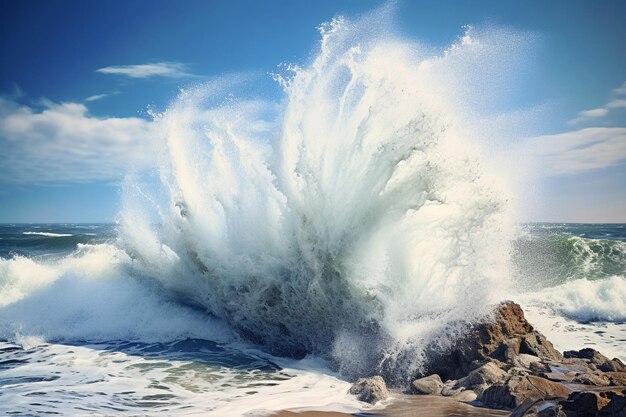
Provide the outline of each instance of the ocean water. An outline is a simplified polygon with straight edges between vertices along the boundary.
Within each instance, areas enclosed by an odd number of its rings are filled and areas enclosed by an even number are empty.
[[[274,102],[259,98],[256,79],[245,75],[229,76],[183,90],[164,112],[151,112],[162,144],[154,149],[155,172],[129,174],[122,187],[122,204],[115,225],[0,225],[0,415],[180,415],[253,416],[291,407],[352,411],[365,406],[346,394],[352,377],[382,373],[392,385],[401,386],[424,365],[429,349],[445,349],[462,331],[461,321],[476,320],[505,298],[521,302],[532,322],[562,349],[593,346],[609,355],[624,358],[624,320],[626,316],[625,235],[623,225],[518,224],[516,202],[524,199],[518,180],[520,154],[511,155],[497,140],[516,128],[514,118],[499,113],[494,104],[511,83],[507,76],[523,64],[527,35],[491,27],[487,30],[466,29],[454,43],[440,49],[394,35],[385,9],[352,21],[338,18],[320,26],[321,38],[307,65],[287,65],[273,77],[281,97]]]
[[[618,357],[624,362],[626,355],[626,224],[530,224],[523,227],[519,237],[514,242],[513,261],[516,289],[511,297],[523,305],[528,319],[562,350],[592,347],[611,357]]]
[[[312,358],[296,360],[271,356],[204,311],[184,305],[159,288],[136,277],[131,278],[125,270],[130,258],[116,247],[118,226],[110,224],[43,224],[21,225],[2,224],[0,231],[0,414],[30,416],[53,415],[265,415],[270,410],[305,406],[352,410],[359,405],[345,396],[349,384],[319,360]]]
[[[185,305],[166,291],[124,271],[128,256],[117,249],[119,226],[110,224],[16,225],[0,225],[0,413],[7,415],[265,415],[268,411],[292,407],[354,411],[360,405],[345,394],[350,384],[332,365],[313,355],[301,360],[273,356],[204,310]],[[520,287],[512,298],[523,305],[532,323],[546,333],[560,349],[591,347],[626,360],[626,277],[626,225],[526,224],[515,241],[512,259]]]

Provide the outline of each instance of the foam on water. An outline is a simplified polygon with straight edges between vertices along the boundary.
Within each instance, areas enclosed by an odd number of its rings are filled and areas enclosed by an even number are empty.
[[[21,234],[26,235],[34,235],[48,237],[67,237],[74,236],[71,234],[64,234],[45,232],[24,232]]]
[[[224,82],[185,91],[158,119],[166,145],[158,184],[147,187],[129,180],[121,216],[123,248],[135,259],[136,274],[153,277],[181,298],[220,317],[248,338],[279,354],[298,355],[313,352],[330,359],[344,372],[351,375],[381,371],[401,379],[420,368],[426,344],[434,338],[445,346],[448,327],[457,320],[478,317],[493,301],[499,301],[508,283],[509,242],[513,232],[507,184],[481,152],[477,135],[466,121],[460,99],[469,97],[467,86],[478,85],[487,97],[491,64],[500,69],[518,39],[503,32],[467,33],[454,44],[440,52],[392,37],[378,28],[378,14],[355,23],[337,19],[321,27],[322,38],[319,51],[310,64],[302,67],[288,66],[287,75],[275,76],[284,89],[284,100],[278,105],[229,96],[238,85]]]
[[[626,352],[624,348],[626,340],[626,279],[620,275],[594,281],[579,279],[554,287],[518,295],[514,298],[520,301],[530,322],[546,335],[560,350],[577,350],[583,347],[592,347],[611,357],[619,357],[626,362]]]
[[[2,356],[0,382],[3,400],[0,404],[0,412],[27,415],[48,413],[82,416],[86,415],[101,416],[114,414],[120,416],[153,415],[209,416],[266,416],[268,412],[294,407],[312,407],[354,412],[363,406],[346,394],[350,384],[338,379],[329,371],[317,365],[312,370],[306,362],[280,368],[267,359],[252,353],[227,350],[203,341],[189,341],[167,344],[142,345],[127,343],[121,344],[71,346],[39,344],[22,348],[15,345],[0,343],[0,352]],[[185,359],[184,353],[191,346],[194,355]]]
[[[0,384],[3,400],[0,404],[0,413],[59,413],[63,415],[163,415],[266,415],[268,411],[294,407],[322,407],[353,412],[360,407],[353,397],[346,395],[350,383],[339,379],[318,360],[284,361],[252,349],[238,338],[227,326],[203,312],[177,303],[157,283],[127,274],[133,260],[123,251],[111,244],[81,245],[75,253],[55,261],[38,262],[27,258],[0,259],[0,339],[0,352]]]
[[[583,279],[575,280],[562,285],[541,291],[541,298],[544,304],[561,315],[582,323],[594,321],[598,321],[622,323],[626,321],[626,278],[619,276],[614,276],[606,279],[593,281]],[[537,293],[528,296],[539,298]]]
[[[189,337],[197,337],[219,340],[232,339],[232,333],[224,326],[202,313],[170,300],[158,286],[129,276],[126,271],[131,261],[126,253],[110,244],[96,245],[79,245],[77,252],[56,261],[39,262],[26,258],[0,259],[0,339],[14,341],[23,336],[38,336],[47,341],[99,341],[122,340],[165,341]]]

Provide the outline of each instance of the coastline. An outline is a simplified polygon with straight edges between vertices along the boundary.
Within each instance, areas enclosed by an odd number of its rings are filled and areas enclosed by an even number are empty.
[[[493,316],[486,316],[484,320],[468,326],[464,335],[447,351],[432,350],[423,371],[415,376],[409,386],[402,391],[389,391],[383,377],[379,376],[358,379],[349,390],[359,401],[382,407],[362,410],[353,414],[297,409],[285,410],[271,415],[275,417],[341,417],[350,416],[413,417],[416,412],[431,417],[474,416],[497,417],[507,415],[518,417],[547,417],[624,416],[626,412],[626,365],[618,358],[611,359],[591,348],[559,352],[550,341],[527,321],[519,304],[509,301],[495,307]]]

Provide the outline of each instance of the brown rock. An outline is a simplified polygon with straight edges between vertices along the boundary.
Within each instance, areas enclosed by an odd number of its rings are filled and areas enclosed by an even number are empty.
[[[606,356],[603,355],[599,352],[591,348],[585,348],[578,351],[572,350],[563,352],[564,358],[575,358],[586,359],[596,364],[599,363],[603,363],[609,360]]]
[[[598,370],[596,366],[587,359],[577,358],[568,358],[558,363],[553,363],[553,366],[556,367],[566,368],[568,371],[578,373],[597,372]]]
[[[605,364],[598,365],[598,370],[599,369],[605,372],[626,372],[626,366],[619,358],[615,358],[611,360],[608,360],[610,361],[603,363]]]
[[[600,417],[609,416],[613,416],[622,417],[626,415],[626,399],[625,397],[626,391],[614,390],[608,390],[606,391],[594,391],[576,392],[570,395],[566,400],[560,401],[560,405],[568,417],[581,417],[596,416]]]
[[[360,378],[353,384],[349,391],[349,393],[357,396],[358,400],[374,404],[389,397],[389,393],[384,380],[380,375],[367,378]]]
[[[572,391],[563,384],[538,377],[530,375],[528,376],[515,376],[510,378],[506,383],[493,385],[485,390],[478,399],[486,405],[505,408],[515,408],[520,406],[525,400],[529,399],[534,401],[539,400],[566,398]]]
[[[514,358],[513,357],[512,363],[517,366],[530,370],[531,366],[532,365],[536,363],[541,363],[541,361],[539,357],[533,355],[521,353]]]
[[[477,394],[473,391],[459,385],[458,381],[452,380],[448,380],[443,384],[443,388],[441,390],[440,395],[446,397],[451,397],[458,401],[463,402],[470,402],[476,400]]]
[[[521,405],[514,409],[509,417],[567,417],[565,413],[561,410],[561,406],[553,401],[537,400],[526,399]]]
[[[599,414],[601,416],[615,416],[622,417],[626,416],[626,396],[623,391],[621,395],[617,395],[613,396],[609,404],[604,408],[603,408]]]
[[[578,351],[568,351],[564,352],[564,358],[575,358],[584,359],[588,361],[598,369],[605,372],[626,372],[626,366],[619,358],[609,359],[599,352],[591,348],[585,348]]]
[[[522,337],[520,348],[520,353],[530,354],[538,357],[544,359],[554,360],[558,361],[563,359],[562,354],[553,347],[552,343],[548,341],[544,335],[536,331],[532,331],[532,332]]]
[[[448,351],[441,353],[436,347],[432,349],[424,375],[438,373],[443,379],[459,379],[492,358],[496,358],[505,362],[511,362],[516,355],[523,353],[536,356],[543,360],[559,361],[563,359],[561,355],[544,336],[535,330],[525,318],[521,307],[513,302],[506,302],[499,305],[492,316],[486,317],[478,323],[470,324],[467,331]]]
[[[549,366],[547,364],[540,362],[531,362],[529,366],[529,369],[531,373],[535,375],[539,375],[543,373],[549,372],[550,370]]]
[[[482,392],[490,386],[496,383],[504,383],[508,376],[506,372],[499,367],[497,363],[493,362],[489,362],[485,364],[469,373],[465,378],[460,379],[457,383],[457,387],[461,387],[473,391],[478,395],[482,394]]]
[[[495,359],[499,360],[503,362],[510,362],[519,355],[520,351],[521,342],[521,338],[517,337],[503,341],[489,356]]]
[[[477,399],[477,395],[474,391],[468,390],[461,390],[451,397],[458,401],[463,402],[471,402],[476,400]]]
[[[609,378],[610,384],[610,385],[617,386],[626,386],[626,372],[606,372],[604,375]]]
[[[432,395],[440,395],[444,386],[444,385],[441,379],[438,374],[434,374],[429,376],[415,380],[411,384],[412,391],[417,394]]]
[[[605,374],[583,373],[585,374],[580,374],[575,377],[572,381],[574,383],[597,386],[609,386],[611,383],[609,378]]]

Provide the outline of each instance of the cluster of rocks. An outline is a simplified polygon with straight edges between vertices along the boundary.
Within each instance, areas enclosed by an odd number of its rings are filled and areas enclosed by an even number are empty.
[[[412,382],[409,391],[414,394],[446,396],[461,401],[487,407],[512,410],[512,417],[532,416],[543,417],[626,416],[626,367],[618,358],[610,359],[595,350],[588,348],[577,351],[558,352],[548,340],[528,323],[520,306],[512,302],[507,302],[498,306],[495,315],[469,327],[468,332],[448,351],[434,354],[426,367],[426,372]],[[387,391],[382,377],[360,379],[351,389],[351,393],[358,395],[361,400],[373,403],[386,397]]]

